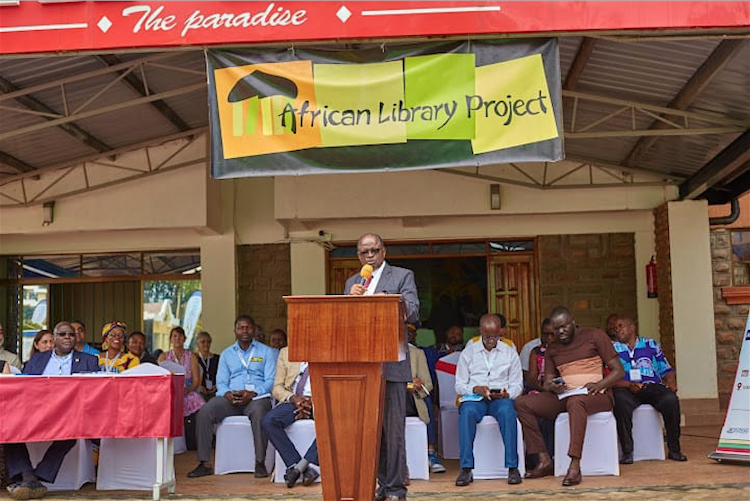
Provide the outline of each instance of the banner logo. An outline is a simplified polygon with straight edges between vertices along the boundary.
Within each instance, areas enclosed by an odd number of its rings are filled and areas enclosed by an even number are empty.
[[[541,53],[477,67],[475,53],[444,53],[408,57],[394,61],[357,64],[338,64],[316,63],[307,60],[252,64],[213,69],[223,158],[230,159],[316,148],[406,143],[410,140],[466,141],[473,155],[559,138],[559,132]]]

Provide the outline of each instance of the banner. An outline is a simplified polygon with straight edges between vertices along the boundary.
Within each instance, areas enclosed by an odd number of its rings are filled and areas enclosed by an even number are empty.
[[[207,50],[209,101],[212,136],[212,174],[216,178],[472,166],[529,161],[554,161],[563,159],[560,70],[556,39],[518,42],[499,41],[463,42],[390,46],[366,45],[354,51],[328,48],[317,50]]]
[[[727,411],[716,451],[708,456],[713,459],[750,462],[750,314],[747,321],[740,353],[739,361]]]

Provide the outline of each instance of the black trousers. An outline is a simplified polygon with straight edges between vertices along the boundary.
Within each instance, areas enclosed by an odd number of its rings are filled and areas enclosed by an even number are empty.
[[[666,430],[668,450],[674,452],[680,452],[680,409],[678,396],[662,384],[646,384],[640,392],[635,394],[626,388],[614,388],[614,395],[615,402],[614,411],[617,423],[618,436],[623,453],[629,454],[633,452],[632,423],[633,412],[640,404],[649,404],[662,414]]]
[[[46,482],[53,483],[55,480],[65,457],[68,453],[76,444],[76,440],[72,439],[51,442],[52,443],[35,469],[31,463],[26,445],[22,443],[4,444],[7,471],[11,481],[21,481],[21,475],[25,472],[33,471],[37,477]]]

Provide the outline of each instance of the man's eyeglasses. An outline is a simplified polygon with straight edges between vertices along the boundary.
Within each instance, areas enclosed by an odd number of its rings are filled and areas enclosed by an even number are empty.
[[[56,336],[65,337],[75,337],[76,333],[73,331],[61,331],[54,334],[58,335]]]
[[[364,257],[369,255],[371,254],[376,255],[380,253],[382,249],[383,248],[376,247],[372,248],[358,252],[359,255]]]

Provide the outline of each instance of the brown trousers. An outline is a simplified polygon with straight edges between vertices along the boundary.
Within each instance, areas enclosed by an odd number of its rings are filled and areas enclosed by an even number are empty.
[[[581,458],[588,416],[595,413],[609,411],[613,408],[612,393],[609,391],[603,394],[572,396],[562,400],[558,399],[557,395],[551,392],[541,392],[537,394],[519,396],[515,401],[517,416],[522,426],[527,454],[535,454],[546,451],[544,441],[537,422],[538,417],[554,420],[559,413],[564,412],[569,412],[570,434],[570,440],[568,455],[573,458]]]

